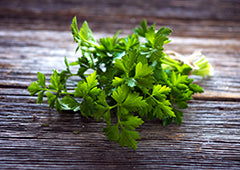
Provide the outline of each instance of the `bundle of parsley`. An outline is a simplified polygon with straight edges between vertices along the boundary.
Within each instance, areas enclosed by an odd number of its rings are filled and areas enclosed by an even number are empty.
[[[160,119],[164,125],[170,124],[174,121],[180,125],[182,121],[183,112],[180,110],[188,107],[187,101],[191,100],[194,93],[202,93],[203,89],[199,86],[193,83],[193,79],[188,78],[190,74],[194,74],[203,76],[208,75],[211,66],[203,55],[199,55],[197,60],[192,61],[180,58],[177,53],[169,54],[163,51],[163,45],[170,42],[167,36],[171,33],[171,29],[163,27],[155,31],[155,25],[148,27],[145,19],[141,22],[140,27],[135,28],[133,34],[123,38],[118,38],[119,32],[112,37],[102,38],[97,42],[86,21],[82,25],[81,29],[78,29],[76,18],[74,16],[71,27],[74,40],[78,45],[76,52],[80,49],[81,55],[75,62],[69,63],[65,56],[65,61],[66,69],[60,72],[54,70],[50,78],[50,83],[47,87],[45,80],[45,75],[39,72],[37,74],[38,81],[32,82],[28,89],[31,95],[38,93],[37,103],[42,103],[45,93],[50,109],[55,107],[58,112],[65,110],[70,110],[81,113],[81,115],[88,118],[93,117],[98,121],[103,120],[107,123],[103,130],[110,141],[117,141],[122,147],[127,146],[136,150],[137,144],[136,139],[140,138],[138,132],[134,130],[145,122],[143,120]],[[69,90],[68,85],[69,78],[73,76],[79,76],[81,79],[73,90]],[[78,71],[74,74],[69,67],[79,65]],[[93,70],[92,74],[86,74],[88,70]],[[143,37],[145,41],[140,41],[138,37]]]

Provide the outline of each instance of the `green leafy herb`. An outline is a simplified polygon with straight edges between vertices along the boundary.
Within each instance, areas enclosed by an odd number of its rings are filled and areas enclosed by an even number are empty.
[[[74,112],[80,112],[83,117],[93,117],[98,121],[102,120],[106,122],[106,126],[103,130],[109,140],[118,142],[122,147],[127,146],[133,149],[137,149],[137,141],[140,137],[136,129],[148,119],[161,119],[164,126],[175,121],[179,126],[182,122],[183,113],[181,110],[188,107],[187,102],[192,99],[193,93],[202,93],[203,89],[196,84],[193,84],[193,79],[188,78],[190,74],[200,75],[201,76],[210,75],[211,66],[203,55],[199,54],[196,60],[189,60],[180,56],[176,53],[170,53],[164,52],[163,45],[170,42],[167,36],[171,33],[171,29],[163,27],[158,30],[155,29],[155,24],[148,27],[146,20],[141,21],[140,27],[135,28],[133,34],[129,35],[125,38],[118,38],[119,32],[112,37],[102,38],[98,41],[95,39],[93,34],[86,21],[82,25],[79,30],[76,18],[74,16],[71,27],[72,33],[74,40],[78,45],[76,51],[82,55],[76,61],[69,63],[65,57],[64,62],[67,68],[60,72],[54,70],[50,78],[50,84],[46,86],[46,79],[44,74],[37,72],[37,82],[32,82],[28,88],[30,95],[38,94],[37,103],[42,103],[45,94],[50,108],[54,108],[60,113],[64,110],[71,110]],[[73,90],[69,90],[68,85],[72,82],[68,79],[74,76],[80,77],[81,80],[70,86],[76,85]],[[71,70],[71,66],[79,66],[78,72],[74,73]],[[139,37],[145,38],[145,41],[140,41]],[[94,70],[92,74],[88,74],[90,70]]]

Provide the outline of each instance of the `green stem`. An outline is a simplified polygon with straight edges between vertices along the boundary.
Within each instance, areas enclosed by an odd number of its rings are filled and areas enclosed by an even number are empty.
[[[100,46],[89,41],[85,39],[80,35],[81,39],[91,45],[95,47],[99,48]]]
[[[77,74],[71,74],[71,76],[80,76]]]
[[[44,91],[47,91],[57,93],[58,91],[53,89],[49,89],[45,88]],[[74,93],[66,92],[61,92],[61,94],[66,95],[74,95]]]
[[[155,97],[151,95],[152,99],[156,102],[159,103],[159,102]]]
[[[47,91],[57,93],[57,90],[51,89],[44,88],[46,89],[43,90]]]
[[[120,118],[119,105],[117,103],[117,120],[120,125]]]
[[[68,95],[74,95],[74,93],[66,92],[61,92],[61,94]]]
[[[110,106],[109,109],[110,110],[118,106],[117,103],[116,105]]]
[[[177,65],[181,65],[181,63],[175,60],[168,58],[163,58],[165,59],[161,60],[162,63],[170,66],[175,67]]]

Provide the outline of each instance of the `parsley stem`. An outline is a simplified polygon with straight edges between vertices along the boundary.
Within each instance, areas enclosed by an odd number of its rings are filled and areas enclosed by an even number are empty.
[[[151,98],[157,103],[161,103],[152,95],[151,94],[148,98],[152,97]]]
[[[173,67],[176,67],[176,65],[180,65],[180,63],[172,59],[170,59],[166,57],[166,58],[163,59],[165,60],[161,60],[162,63]]]
[[[100,46],[87,40],[82,36],[80,34],[81,39],[86,42],[92,46],[97,47],[99,48]]]
[[[43,90],[53,92],[55,93],[58,93],[58,91],[53,89],[47,89],[47,88]],[[74,95],[74,93],[66,92],[61,92],[61,94],[66,95]]]
[[[80,76],[77,74],[71,74],[71,76]]]
[[[61,92],[61,94],[68,95],[74,95],[74,93],[66,92]]]
[[[116,105],[110,106],[109,109],[110,110],[118,106],[117,103]]]
[[[120,122],[120,112],[119,109],[120,111],[119,107],[120,108],[118,104],[117,107],[117,120],[120,125],[121,125]]]

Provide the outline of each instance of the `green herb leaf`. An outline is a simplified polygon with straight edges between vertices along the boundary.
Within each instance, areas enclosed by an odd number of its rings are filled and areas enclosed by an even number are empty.
[[[103,130],[103,131],[106,135],[110,141],[118,141],[120,137],[119,126],[120,125],[116,124],[114,125],[105,127]]]
[[[78,31],[79,33],[78,29],[76,16],[75,16],[72,21],[71,28],[73,37],[76,38],[78,35]]]
[[[97,86],[96,74],[96,70],[95,72],[91,74],[91,75],[86,78],[87,86],[88,90],[91,90],[92,88]]]
[[[153,75],[152,77],[153,72],[153,68],[147,65],[148,64],[142,64],[140,61],[136,66],[134,79],[138,82],[139,85],[147,87],[151,87],[153,82]]]
[[[135,111],[139,110],[139,108],[147,107],[146,106],[147,104],[141,95],[140,97],[138,93],[129,93],[126,98],[124,102],[123,102],[121,106],[126,108],[127,110],[131,111]]]
[[[136,150],[137,146],[137,143],[136,139],[140,139],[140,137],[137,131],[133,131],[125,129],[126,128],[121,127],[121,132],[120,137],[118,141],[118,142],[122,147],[127,146],[130,148],[131,148],[135,150]]]
[[[129,92],[129,88],[125,85],[122,85],[118,87],[116,91],[115,90],[111,96],[117,103],[122,103],[127,97]]]
[[[179,125],[181,125],[182,122],[183,112],[174,108],[173,110],[176,116],[174,119],[175,122]]]
[[[156,118],[162,119],[164,117],[175,117],[174,111],[173,113],[171,106],[170,108],[169,104],[170,106],[170,102],[166,100],[167,101],[161,102],[159,102],[154,110],[153,115],[157,117]]]
[[[45,75],[39,72],[37,74],[37,79],[38,77],[37,83],[43,88],[47,87],[45,85]]]
[[[45,91],[40,91],[38,94],[38,96],[37,103],[41,104],[43,102],[43,98],[44,94]]]
[[[77,60],[69,63],[65,56],[64,61],[66,68],[59,72],[54,69],[50,79],[50,83],[47,83],[45,75],[39,72],[37,74],[37,81],[31,83],[28,89],[30,95],[38,94],[37,103],[42,103],[45,95],[50,108],[54,108],[60,113],[69,110],[75,112],[79,111],[81,115],[87,118],[94,118],[98,121],[106,121],[106,127],[102,128],[109,140],[118,142],[121,147],[127,146],[135,150],[137,147],[137,141],[140,137],[136,129],[143,124],[143,120],[147,120],[160,119],[164,126],[169,124],[175,121],[179,126],[182,123],[183,111],[179,109],[184,109],[188,107],[188,101],[193,99],[192,96],[195,93],[202,93],[203,89],[198,85],[193,83],[193,79],[188,78],[190,74],[203,76],[211,74],[212,67],[204,55],[195,53],[200,58],[190,63],[173,57],[169,53],[165,52],[163,46],[170,41],[168,37],[171,33],[171,29],[163,27],[157,30],[154,24],[148,27],[147,21],[143,20],[138,28],[133,29],[134,33],[125,37],[119,37],[120,31],[111,37],[100,38],[97,42],[88,24],[85,20],[79,30],[76,17],[74,17],[71,25],[71,29],[74,40],[78,45],[75,52],[80,51],[81,53]],[[72,65],[78,69],[71,69]],[[90,70],[94,72],[89,74]],[[143,36],[143,39],[138,38]]]
[[[28,90],[30,93],[30,95],[33,95],[42,90],[42,89],[38,84],[37,82],[32,82],[28,88]]]
[[[55,89],[56,91],[60,91],[62,89],[63,85],[61,83],[61,77],[59,76],[57,71],[55,69],[54,71],[50,78],[50,82],[51,84],[49,86],[50,89]]]
[[[98,82],[96,78],[96,72],[95,72],[91,74],[89,74],[91,75],[86,78],[86,81],[79,81],[78,86],[77,84],[77,88],[75,88],[74,96],[77,97],[84,97],[91,92],[94,94],[95,94],[97,93],[93,93],[99,91],[94,87],[96,87]]]
[[[80,103],[77,101],[71,96],[68,95],[64,97],[61,101],[62,104],[65,110],[73,110],[75,112],[80,110]]]
[[[138,127],[144,123],[144,121],[140,118],[137,116],[128,116],[126,121],[121,121],[121,124],[124,125],[125,128],[129,130],[134,130]]]
[[[153,72],[153,68],[150,67],[146,64],[142,64],[140,61],[136,66],[136,70],[135,77],[136,79],[141,78],[143,78],[152,74]]]
[[[91,116],[92,118],[96,110],[95,108],[95,104],[92,98],[88,96],[86,97],[85,97],[80,106],[80,110],[82,115],[85,117],[87,117],[87,118]]]
[[[79,32],[80,37],[84,40],[86,41],[87,40],[95,44],[96,42],[96,41],[92,32],[88,25],[87,21],[84,21],[81,28]]]
[[[155,85],[154,84],[153,89],[152,95],[160,98],[162,97],[166,97],[164,96],[168,94],[171,92],[171,89],[165,85],[164,86],[157,84],[159,85]]]
[[[125,72],[128,75],[133,68],[134,68],[136,60],[138,56],[138,54],[134,51],[132,51],[126,54],[126,55],[121,58],[123,59],[116,59],[115,62],[115,67],[120,70]]]
[[[47,92],[46,94],[48,103],[50,108],[53,109],[55,105],[55,102],[57,98],[56,95],[52,94],[51,92]]]
[[[140,23],[140,27],[135,28],[133,31],[140,36],[145,37],[145,34],[148,30],[147,26],[147,22],[145,19]]]

